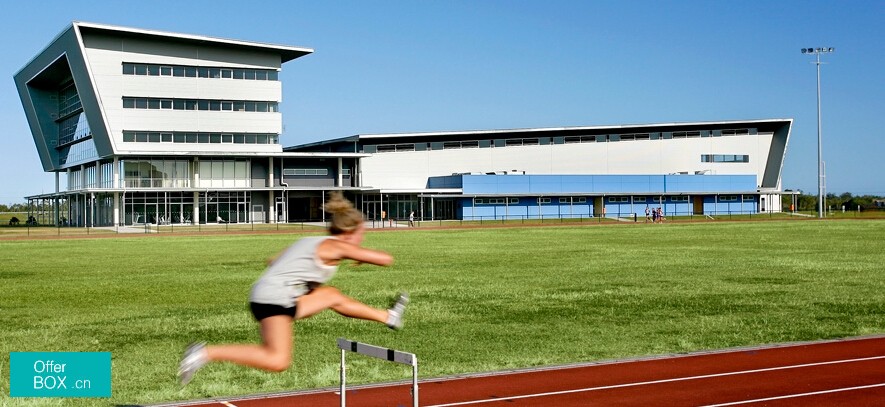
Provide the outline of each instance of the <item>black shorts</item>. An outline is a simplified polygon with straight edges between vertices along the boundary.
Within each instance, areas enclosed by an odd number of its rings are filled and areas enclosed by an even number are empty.
[[[288,316],[294,319],[296,314],[296,307],[285,307],[278,305],[249,302],[250,309],[254,318],[258,321],[260,321],[271,316],[284,315]]]

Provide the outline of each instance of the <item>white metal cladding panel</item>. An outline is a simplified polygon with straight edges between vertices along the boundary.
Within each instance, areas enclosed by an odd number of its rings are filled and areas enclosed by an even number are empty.
[[[123,130],[160,131],[282,133],[281,113],[150,110],[122,109],[122,96],[239,100],[256,100],[279,101],[281,97],[281,82],[147,76],[131,76],[122,74],[122,62],[166,63],[198,66],[203,65],[219,66],[221,63],[186,57],[212,56],[216,60],[226,59],[217,52],[203,48],[125,40],[104,36],[89,35],[84,41],[87,45],[86,56],[109,130],[115,140],[114,144],[121,147]],[[246,52],[231,52],[227,60],[247,61],[251,64],[235,64],[230,66],[256,66],[268,68],[273,67],[273,58],[264,57],[258,58],[255,54]],[[280,146],[259,147],[246,145],[238,147],[235,151],[280,151]],[[131,143],[126,143],[137,151],[151,151],[156,147],[147,145],[138,148]],[[122,48],[135,48],[141,53],[121,52]],[[153,55],[148,52],[167,52],[176,56]],[[211,145],[200,147],[200,151],[212,151]],[[224,61],[225,67],[231,62]],[[78,89],[82,93],[88,89]],[[275,66],[279,66],[278,57]]]
[[[280,81],[266,81],[208,78],[191,78],[183,77],[122,75],[121,96],[140,97],[198,99],[241,101],[263,101],[280,102],[282,98],[282,89]]]
[[[225,66],[249,68],[279,69],[281,65],[281,58],[279,54],[257,50],[235,49],[208,43],[204,46],[141,38],[121,37],[113,35],[94,33],[89,33],[84,36],[84,43],[88,51],[102,49],[121,54],[122,61],[137,63],[166,64],[193,66]]]
[[[624,141],[601,143],[587,143],[468,149],[434,150],[409,152],[379,153],[361,160],[363,185],[393,189],[402,188],[424,188],[428,177],[447,175],[463,172],[524,171],[528,174],[663,174],[709,170],[713,174],[735,174],[756,175],[759,180],[765,168],[771,140],[771,135],[760,135],[638,141]],[[701,163],[701,154],[745,154],[750,156],[750,163]]]
[[[236,144],[226,143],[220,144],[214,143],[200,144],[188,143],[190,144],[170,143],[138,143],[130,142],[126,143],[117,141],[117,153],[122,154],[179,153],[209,152],[214,153],[278,153],[283,151],[281,145],[265,144]],[[262,157],[258,160],[264,160]]]
[[[270,133],[279,134],[281,130],[281,113],[238,112],[222,111],[198,111],[131,109],[121,109],[123,113],[114,123],[112,130],[115,136],[122,137],[122,130],[145,131],[164,131],[246,133]]]

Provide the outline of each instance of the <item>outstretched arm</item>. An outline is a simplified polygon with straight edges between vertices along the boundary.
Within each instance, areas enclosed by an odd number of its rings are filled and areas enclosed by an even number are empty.
[[[393,264],[393,257],[389,254],[382,251],[370,249],[337,239],[328,239],[319,246],[317,252],[318,256],[324,263],[332,265],[337,263],[344,259],[350,259],[361,263],[365,263],[383,266],[389,266]]]

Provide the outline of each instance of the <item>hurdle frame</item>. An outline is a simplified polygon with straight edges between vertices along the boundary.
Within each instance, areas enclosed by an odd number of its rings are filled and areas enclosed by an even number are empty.
[[[419,407],[418,382],[418,360],[415,354],[363,343],[342,338],[338,338],[337,343],[338,347],[341,351],[340,378],[340,403],[341,407],[346,407],[346,354],[348,351],[361,354],[367,356],[398,363],[412,366],[412,393],[413,407]]]

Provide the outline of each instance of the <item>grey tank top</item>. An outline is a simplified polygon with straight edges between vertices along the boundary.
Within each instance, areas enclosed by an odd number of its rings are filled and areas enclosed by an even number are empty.
[[[335,238],[331,236],[304,237],[289,247],[271,264],[254,284],[248,301],[256,303],[278,305],[285,307],[294,307],[299,297],[309,292],[309,285],[323,284],[330,280],[337,270],[337,266],[324,265],[317,255],[317,248],[324,240]]]

